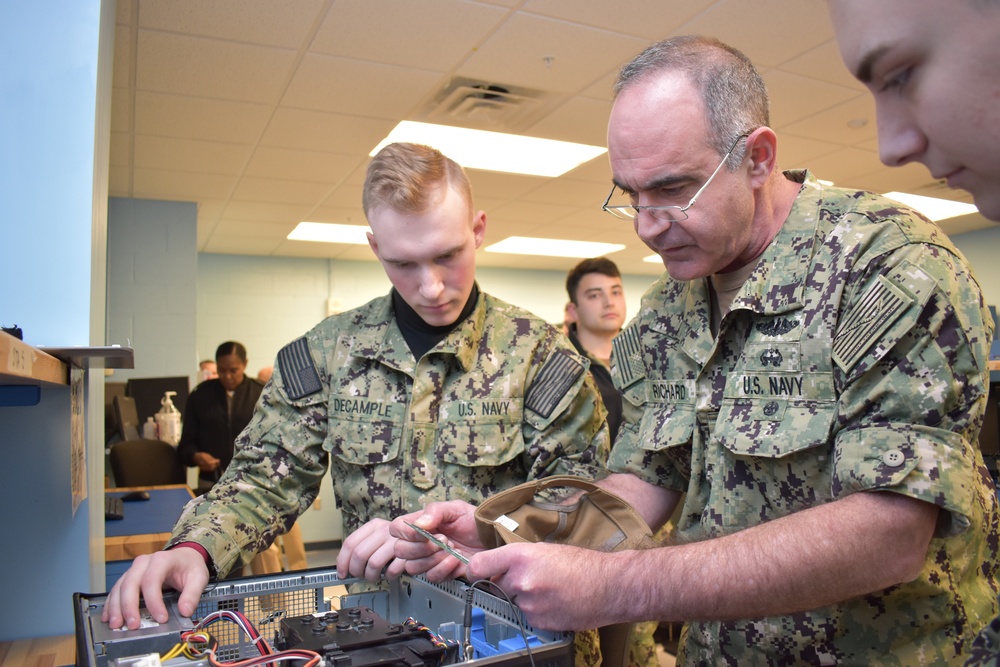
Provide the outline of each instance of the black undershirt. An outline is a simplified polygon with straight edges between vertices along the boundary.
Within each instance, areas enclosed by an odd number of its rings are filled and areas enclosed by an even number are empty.
[[[405,301],[393,287],[391,292],[392,304],[397,323],[404,338],[415,359],[419,360],[425,353],[437,345],[470,316],[475,308],[479,295],[478,285],[474,283],[469,299],[455,322],[449,325],[435,326],[426,323]]]

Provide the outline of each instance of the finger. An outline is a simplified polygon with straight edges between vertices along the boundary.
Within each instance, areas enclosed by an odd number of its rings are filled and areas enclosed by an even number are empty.
[[[200,599],[201,594],[207,585],[209,580],[209,574],[207,564],[202,571],[196,571],[189,576],[181,588],[181,592],[178,599],[178,608],[181,615],[185,617],[190,618],[195,612]]]
[[[476,579],[495,579],[503,576],[509,570],[510,564],[504,546],[496,549],[476,553],[471,557],[466,569],[469,577]]]
[[[365,577],[368,581],[379,581],[385,568],[394,558],[394,550],[393,546],[396,540],[391,538],[386,542],[382,543],[371,556],[368,560],[364,573]]]
[[[166,577],[162,567],[151,564],[142,579],[141,584],[142,597],[147,610],[156,622],[163,623],[168,622],[169,616],[163,600],[163,584]],[[130,630],[134,628],[129,624]]]
[[[131,568],[123,574],[119,582],[117,599],[118,603],[117,609],[112,608],[110,623],[112,627],[120,627],[124,625],[130,629],[137,629],[140,621],[139,612],[139,600],[141,583],[150,556],[140,556],[135,559]]]
[[[437,583],[454,579],[466,574],[466,566],[460,561],[452,556],[448,555],[441,559],[439,563],[429,569],[425,574],[426,578],[433,583]]]

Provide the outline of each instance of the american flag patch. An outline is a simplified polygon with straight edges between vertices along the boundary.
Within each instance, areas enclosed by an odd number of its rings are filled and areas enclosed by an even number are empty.
[[[283,388],[290,399],[297,400],[322,390],[318,374],[309,351],[307,340],[303,337],[290,343],[280,350],[277,356]]]
[[[833,359],[846,373],[862,356],[915,300],[884,276],[879,276],[877,283],[870,287],[839,329],[833,348]]]
[[[619,386],[623,388],[629,386],[634,382],[645,377],[642,349],[638,326],[630,326],[615,337],[612,342],[612,364],[613,372],[616,372],[620,380]]]
[[[585,368],[580,360],[567,350],[556,350],[536,377],[526,396],[525,406],[537,414],[547,419],[561,400],[584,372]]]

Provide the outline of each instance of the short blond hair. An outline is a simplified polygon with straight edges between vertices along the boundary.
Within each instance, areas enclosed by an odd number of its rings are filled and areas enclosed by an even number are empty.
[[[398,212],[419,213],[425,211],[430,205],[430,195],[438,184],[450,186],[462,195],[471,210],[472,206],[471,185],[464,170],[460,165],[437,150],[428,146],[410,143],[400,142],[387,145],[373,157],[368,167],[363,192],[363,206],[366,217],[377,206],[384,205]]]

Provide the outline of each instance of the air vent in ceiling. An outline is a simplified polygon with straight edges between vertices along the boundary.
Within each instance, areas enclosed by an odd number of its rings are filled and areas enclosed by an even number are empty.
[[[420,119],[429,122],[470,127],[478,129],[513,132],[523,131],[548,112],[558,96],[540,91],[509,85],[493,83],[464,78],[454,78],[438,93],[424,109]]]

